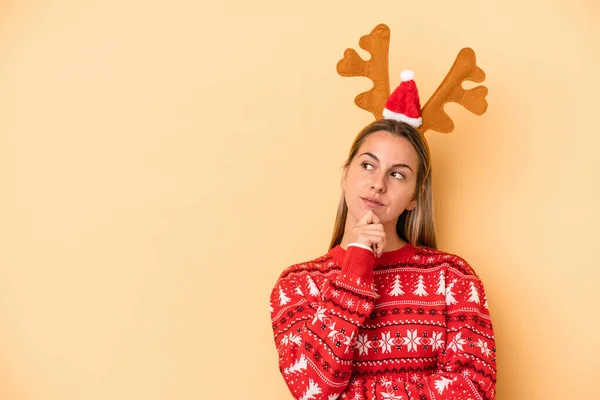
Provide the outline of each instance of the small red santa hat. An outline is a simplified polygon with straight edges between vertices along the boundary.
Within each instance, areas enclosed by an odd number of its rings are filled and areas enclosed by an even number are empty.
[[[391,119],[404,122],[415,128],[420,127],[422,123],[420,102],[416,85],[414,81],[414,72],[411,70],[405,70],[401,72],[401,83],[393,92],[387,100],[383,112],[384,119]]]

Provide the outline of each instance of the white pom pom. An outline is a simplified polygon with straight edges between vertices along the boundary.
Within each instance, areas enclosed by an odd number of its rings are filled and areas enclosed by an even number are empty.
[[[414,79],[414,72],[411,70],[405,70],[401,72],[401,79],[403,82],[406,81],[410,81]]]

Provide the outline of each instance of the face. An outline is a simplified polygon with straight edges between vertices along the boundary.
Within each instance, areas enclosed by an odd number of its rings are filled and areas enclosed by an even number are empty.
[[[348,208],[348,218],[353,218],[356,222],[369,210],[373,210],[383,224],[395,223],[404,210],[413,210],[416,206],[416,202],[413,198],[417,181],[417,173],[419,165],[419,158],[414,148],[407,139],[395,136],[385,131],[378,131],[371,134],[364,140],[355,157],[344,172],[342,180],[342,187]]]

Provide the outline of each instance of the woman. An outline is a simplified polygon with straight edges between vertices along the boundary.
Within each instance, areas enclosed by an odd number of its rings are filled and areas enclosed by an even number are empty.
[[[480,279],[463,258],[437,250],[434,231],[429,150],[423,137],[409,124],[390,119],[373,122],[362,130],[354,141],[343,170],[342,194],[330,248],[327,254],[311,261],[291,266],[281,274],[271,294],[271,316],[280,370],[294,398],[299,400],[368,399],[404,400],[445,399],[494,399],[496,376],[495,341],[484,288]]]

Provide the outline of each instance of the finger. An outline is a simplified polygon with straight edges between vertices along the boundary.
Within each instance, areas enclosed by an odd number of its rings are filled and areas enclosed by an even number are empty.
[[[371,213],[372,215],[370,224],[378,224],[380,223],[380,219],[375,213],[371,211]]]
[[[383,239],[386,235],[386,232],[382,230],[377,229],[373,229],[357,228],[354,232],[355,237],[359,237],[362,235],[374,235]]]
[[[364,244],[373,248],[374,252],[376,248],[376,245],[382,241],[383,237],[378,235],[364,234],[363,234],[358,237],[357,241],[360,243]]]
[[[359,226],[363,226],[372,223],[372,219],[374,214],[372,210],[368,210],[359,220],[356,225]]]
[[[354,228],[358,231],[370,231],[368,232],[374,231],[372,232],[378,231],[383,233],[385,232],[384,228],[382,224],[369,224],[371,225],[366,225]]]

